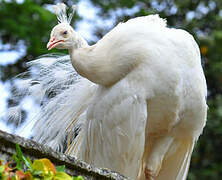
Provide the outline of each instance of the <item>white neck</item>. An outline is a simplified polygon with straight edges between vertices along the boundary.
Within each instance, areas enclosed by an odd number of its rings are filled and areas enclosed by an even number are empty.
[[[90,77],[91,76],[90,73],[88,73],[89,70],[88,65],[90,61],[90,53],[88,53],[88,49],[89,50],[91,46],[89,46],[85,39],[78,34],[77,37],[76,39],[75,37],[75,42],[73,42],[73,44],[72,48],[68,49],[69,51],[70,56],[72,64],[75,70],[82,76],[87,78],[87,79],[91,80]]]
[[[76,44],[72,47],[74,48],[69,49],[69,52],[72,64],[75,70],[82,76],[95,83],[106,86],[110,86],[121,79],[123,77],[133,69],[136,65],[135,61],[120,63],[120,61],[128,61],[128,57],[120,59],[119,60],[119,56],[115,56],[111,58],[107,56],[107,51],[106,47],[102,46],[98,47],[98,43],[92,46],[89,46],[85,40],[80,36],[79,37]]]
[[[72,48],[69,49],[69,52],[75,50],[79,48],[87,47],[88,45],[87,41],[80,35],[78,33],[77,36],[74,41],[73,44]]]

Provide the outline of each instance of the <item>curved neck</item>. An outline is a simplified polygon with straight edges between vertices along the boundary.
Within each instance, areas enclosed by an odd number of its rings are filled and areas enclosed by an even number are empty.
[[[73,43],[72,48],[68,49],[71,61],[72,64],[75,70],[82,76],[87,78],[88,70],[86,68],[89,63],[88,61],[89,59],[89,53],[87,53],[87,51],[90,47],[86,41],[81,35],[77,34],[76,33],[75,39]]]
[[[87,41],[81,36],[82,35],[76,34],[76,36],[74,40],[73,41],[73,46],[69,49],[68,49],[70,53],[75,50],[79,48],[83,48],[88,46],[88,45]]]
[[[129,62],[128,57],[124,58],[120,56],[116,56],[108,57],[107,48],[103,46],[99,46],[96,44],[92,46],[89,46],[85,40],[79,35],[76,41],[77,42],[69,51],[70,56],[72,64],[77,73],[84,77],[93,82],[101,85],[110,86],[121,79],[123,77],[127,74],[134,68],[136,67],[138,63],[134,60]],[[119,62],[121,61],[122,63]]]

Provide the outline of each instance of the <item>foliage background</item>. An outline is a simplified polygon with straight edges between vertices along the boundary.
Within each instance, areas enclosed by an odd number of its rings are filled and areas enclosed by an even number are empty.
[[[91,33],[95,36],[94,40],[99,39],[120,21],[125,21],[130,18],[155,13],[159,13],[161,17],[166,18],[170,27],[182,28],[193,34],[201,49],[202,59],[203,65],[207,80],[208,88],[208,103],[209,107],[207,124],[203,134],[200,138],[193,154],[188,180],[203,180],[207,179],[216,180],[221,179],[222,175],[222,155],[221,151],[222,147],[222,58],[221,54],[222,50],[222,0],[206,0],[202,1],[198,0],[137,0],[98,0],[88,0],[88,2],[93,4],[100,19],[100,23],[95,19],[93,28]],[[6,51],[10,51],[19,49],[21,41],[26,51],[15,63],[6,65],[0,65],[0,78],[2,82],[10,82],[10,79],[19,73],[26,71],[25,62],[29,61],[38,56],[47,53],[46,46],[51,28],[57,23],[54,15],[46,8],[48,4],[52,4],[56,1],[46,0],[25,0],[21,2],[13,0],[4,1],[0,0],[0,53]],[[77,13],[75,16],[75,25],[82,19]],[[62,1],[68,4],[78,3],[79,0],[73,1]],[[101,25],[101,22],[112,22],[110,26]],[[8,105],[12,104],[12,99],[8,98]],[[94,43],[93,41],[88,43]]]

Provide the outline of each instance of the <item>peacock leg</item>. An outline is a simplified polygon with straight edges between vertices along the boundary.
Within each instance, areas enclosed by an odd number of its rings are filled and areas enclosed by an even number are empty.
[[[167,135],[164,137],[159,137],[155,139],[152,145],[151,149],[149,153],[146,161],[145,172],[144,171],[146,179],[147,180],[152,180],[156,178],[154,177],[157,177],[161,169],[162,163],[163,160],[165,155],[173,141],[173,137]]]
[[[145,175],[145,180],[154,180],[154,176],[152,175],[152,171],[147,168],[146,167],[144,171]]]

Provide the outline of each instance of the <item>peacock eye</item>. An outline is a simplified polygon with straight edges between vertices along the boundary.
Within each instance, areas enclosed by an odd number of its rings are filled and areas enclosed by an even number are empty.
[[[67,33],[67,31],[64,31],[63,34],[66,35]]]

